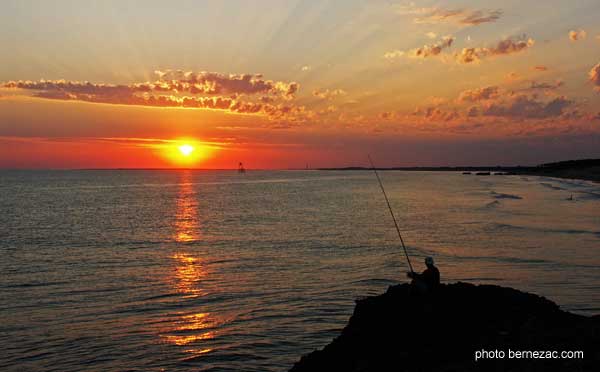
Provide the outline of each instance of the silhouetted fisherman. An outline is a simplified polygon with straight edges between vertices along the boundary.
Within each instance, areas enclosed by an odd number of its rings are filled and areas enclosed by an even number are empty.
[[[413,279],[411,285],[415,289],[417,293],[423,293],[430,292],[434,290],[439,286],[440,282],[440,274],[438,269],[434,265],[434,261],[432,257],[425,257],[425,263],[427,267],[421,274],[410,272],[408,272],[406,276]]]

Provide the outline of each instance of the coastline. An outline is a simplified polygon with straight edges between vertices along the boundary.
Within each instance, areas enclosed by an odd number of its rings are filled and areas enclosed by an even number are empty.
[[[375,168],[379,171],[418,171],[441,172],[458,172],[469,173],[474,175],[478,172],[489,173],[484,175],[490,176],[499,175],[514,175],[535,176],[582,180],[600,183],[600,159],[585,159],[581,160],[572,160],[543,164],[536,166],[464,166],[448,167],[444,166],[436,167],[395,167]],[[371,168],[365,167],[344,167],[340,168],[320,168],[317,170],[354,171],[362,171],[371,170]]]

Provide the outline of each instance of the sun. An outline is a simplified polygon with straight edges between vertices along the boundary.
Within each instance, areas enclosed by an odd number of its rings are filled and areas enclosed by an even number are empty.
[[[178,148],[181,154],[186,157],[190,156],[194,150],[194,146],[188,144],[184,144],[178,147]]]
[[[216,150],[215,147],[200,140],[192,138],[177,138],[179,139],[164,140],[166,141],[158,146],[157,147],[159,155],[176,167],[195,167],[211,158]]]

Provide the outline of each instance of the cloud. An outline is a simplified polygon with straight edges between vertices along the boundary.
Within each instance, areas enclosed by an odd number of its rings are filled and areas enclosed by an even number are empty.
[[[510,122],[534,121],[539,122],[550,119],[562,122],[580,119],[584,116],[578,109],[579,105],[566,97],[552,94],[539,95],[535,90],[554,90],[562,86],[562,82],[558,81],[554,84],[533,82],[530,86],[514,92],[498,86],[490,86],[467,90],[460,92],[456,99],[445,104],[435,105],[422,109],[418,108],[413,114],[420,116],[428,122],[451,122],[479,120],[487,120],[490,124],[493,120],[504,119]]]
[[[560,80],[558,80],[554,83],[550,83],[542,82],[531,81],[531,85],[527,88],[523,89],[526,90],[555,90],[563,86],[564,86],[564,82]]]
[[[445,36],[435,44],[425,45],[421,47],[413,49],[407,52],[397,50],[385,53],[384,57],[388,59],[393,59],[401,57],[406,56],[414,58],[426,58],[440,55],[444,49],[451,47],[455,39],[453,36],[447,35],[449,36]]]
[[[317,112],[321,115],[326,115],[334,113],[338,111],[338,109],[337,107],[333,105],[330,105],[325,108]]]
[[[566,113],[566,109],[573,106],[574,102],[568,99],[563,96],[554,98],[547,102],[538,100],[536,95],[517,94],[506,100],[495,102],[487,106],[483,106],[482,115],[508,118],[515,119],[544,119],[554,117],[558,117]]]
[[[393,60],[401,57],[405,55],[405,52],[400,50],[393,50],[395,51],[386,52],[383,57],[389,60]]]
[[[38,81],[13,81],[7,82],[2,85],[5,88],[13,88],[49,92],[53,91],[70,93],[75,94],[97,95],[110,96],[125,96],[139,92],[146,92],[150,90],[146,84],[135,84],[130,86],[122,85],[96,84],[88,82],[83,82],[59,80],[42,80]]]
[[[430,45],[425,45],[422,47],[411,50],[408,54],[409,56],[417,58],[426,58],[432,56],[436,56],[440,54],[443,49],[451,47],[452,44],[455,39],[451,36],[445,36],[438,42],[434,44]]]
[[[77,100],[78,96],[75,94],[70,93],[63,91],[56,91],[50,90],[52,91],[42,91],[35,94],[35,96],[39,98],[43,98],[61,100]]]
[[[460,23],[471,25],[478,25],[484,23],[490,22],[494,22],[500,18],[503,12],[499,10],[494,11],[485,12],[481,11],[475,11],[465,16],[462,20],[461,18]]]
[[[163,107],[174,107],[224,110],[232,113],[265,115],[271,119],[282,119],[295,121],[309,116],[313,113],[303,107],[285,103],[293,98],[299,88],[298,83],[267,80],[258,74],[226,74],[207,72],[198,73],[169,70],[165,71],[157,71],[158,80],[154,82],[145,82],[126,85],[116,85],[62,80],[12,81],[1,84],[5,88],[27,90],[32,91],[34,97],[57,100],[70,100],[97,103]]]
[[[548,67],[543,65],[536,65],[538,66],[534,66],[533,65],[532,70],[543,72],[548,71]]]
[[[475,102],[497,98],[499,95],[499,89],[496,85],[487,87],[464,91],[459,94],[458,99],[459,102]]]
[[[378,114],[378,118],[382,120],[390,120],[394,119],[396,115],[395,114],[394,112],[382,112]]]
[[[457,9],[445,9],[437,7],[419,8],[412,5],[398,7],[398,13],[402,15],[413,15],[416,17],[412,20],[416,23],[426,24],[453,23],[468,26],[478,25],[490,22],[494,22],[502,16],[502,10],[479,10]]]
[[[323,90],[317,89],[312,92],[312,93],[315,97],[326,100],[331,100],[339,96],[343,96],[347,94],[347,92],[342,89],[337,89],[331,90],[327,89]]]
[[[485,58],[505,55],[517,53],[533,46],[535,42],[532,38],[525,40],[525,35],[516,41],[510,38],[499,41],[495,46],[489,47],[463,48],[461,52],[455,54],[455,57],[458,63],[467,64],[477,62]]]
[[[413,114],[413,115],[422,116],[426,119],[431,122],[449,122],[458,119],[460,116],[457,110],[449,110],[439,106],[432,106],[428,107],[422,108],[417,108]]]
[[[517,53],[531,47],[535,44],[534,40],[524,35],[517,39],[508,38],[500,41],[495,45],[491,47],[482,47],[464,48],[459,52],[454,53],[454,58],[457,62],[462,64],[477,63],[484,59],[489,57],[505,55]],[[406,56],[414,58],[424,58],[441,55],[444,49],[451,47],[455,39],[453,36],[444,36],[441,40],[434,44],[428,45],[405,52],[400,50],[391,51],[384,54],[384,58],[391,60]]]
[[[595,90],[599,92],[600,92],[600,63],[598,63],[590,70],[588,74],[589,80],[593,85]]]
[[[573,30],[569,31],[568,36],[569,34],[569,39],[573,42],[580,40],[585,39],[587,35],[586,31],[582,29],[578,30]]]
[[[479,111],[478,107],[475,106],[471,106],[467,111],[467,116],[470,117],[474,117],[479,115]]]
[[[307,65],[301,67],[301,71],[306,72],[311,70],[312,68],[311,66]]]
[[[170,90],[175,90],[179,92],[188,92],[196,94],[212,94],[217,95],[240,94],[252,95],[255,94],[280,94],[286,97],[293,97],[298,90],[299,84],[295,82],[288,83],[279,81],[265,80],[261,74],[226,74],[202,71],[203,72],[186,72],[179,70],[167,70],[163,71],[154,71],[159,77],[159,83],[158,85]]]
[[[425,34],[428,38],[433,39],[435,39],[437,36],[437,34],[433,32],[428,32]]]
[[[509,72],[505,77],[506,80],[511,81],[516,81],[521,79],[521,77],[518,73],[514,72]]]
[[[198,73],[169,70],[165,71],[155,71],[160,80],[126,85],[94,84],[96,83],[59,80],[50,81],[42,80],[35,82],[29,81],[7,82],[3,87],[45,91],[62,91],[77,94],[87,94],[100,96],[124,96],[139,93],[154,93],[159,92],[182,93],[213,95],[246,95],[265,94],[276,95],[292,99],[299,88],[299,84],[295,82],[288,83],[279,81],[266,80],[259,74],[252,75],[248,74],[237,75],[233,74],[225,74],[210,72],[200,72]]]

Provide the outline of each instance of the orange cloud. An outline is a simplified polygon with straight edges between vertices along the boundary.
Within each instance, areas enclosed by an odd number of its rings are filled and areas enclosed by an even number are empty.
[[[422,116],[429,121],[436,122],[449,122],[459,118],[460,116],[457,110],[448,110],[441,107],[432,106],[420,109],[422,108],[417,108],[413,114],[417,116]]]
[[[405,55],[405,52],[400,50],[393,50],[395,51],[386,52],[383,57],[389,60],[393,60],[401,57]]]
[[[544,119],[554,117],[559,117],[567,113],[567,109],[573,106],[574,102],[563,96],[554,98],[548,102],[540,101],[536,95],[516,94],[504,100],[501,100],[482,107],[481,112],[482,116],[488,116],[501,117],[515,119]]]
[[[548,70],[548,67],[547,66],[540,65],[532,67],[533,70],[537,71],[544,72]]]
[[[347,94],[347,92],[342,89],[335,89],[331,90],[327,89],[323,90],[317,89],[312,92],[312,93],[315,97],[326,100],[330,100],[334,98],[339,96],[343,96]]]
[[[425,45],[422,47],[414,49],[408,55],[418,58],[424,58],[432,56],[436,56],[440,54],[443,49],[450,47],[455,39],[451,36],[444,36],[438,43],[430,45]]]
[[[397,50],[388,52],[383,55],[387,59],[393,59],[401,57],[406,55],[406,56],[414,58],[425,58],[440,55],[443,49],[450,48],[455,39],[453,36],[444,36],[441,40],[434,44],[421,46],[423,47],[413,49],[407,52]]]
[[[578,30],[573,30],[569,31],[569,39],[573,42],[580,40],[585,39],[587,35],[586,31],[582,29]]]
[[[247,95],[266,94],[274,96],[280,96],[287,99],[293,98],[299,88],[299,84],[295,82],[288,83],[279,81],[266,80],[259,74],[254,75],[246,74],[238,75],[232,74],[228,75],[210,72],[202,72],[198,73],[168,70],[164,72],[156,70],[159,80],[155,82],[146,82],[127,85],[95,84],[97,83],[59,80],[21,81],[13,81],[2,84],[6,88],[14,88],[43,91],[47,92],[54,91],[59,91],[70,94],[84,94],[97,96],[114,97],[128,96],[139,93],[163,93],[167,92],[172,94],[185,93],[209,95]]]
[[[523,89],[524,90],[555,90],[564,86],[564,82],[560,80],[555,81],[557,82],[551,83],[541,82],[531,81],[531,85],[527,88]]]
[[[210,94],[214,95],[243,94],[251,95],[256,94],[270,94],[277,95],[281,94],[285,97],[293,97],[299,88],[299,84],[295,82],[286,83],[279,81],[265,80],[261,74],[225,74],[213,72],[186,72],[179,70],[166,70],[164,71],[154,71],[159,77],[159,86],[162,86],[169,90],[175,90],[179,92],[189,92],[195,94]]]
[[[134,83],[129,85],[116,85],[62,80],[12,81],[1,84],[5,88],[9,88],[33,91],[33,97],[58,100],[70,100],[97,103],[163,107],[175,107],[223,110],[233,113],[265,115],[271,119],[297,121],[302,121],[313,114],[302,106],[286,103],[293,98],[300,86],[294,82],[289,83],[262,79],[262,75],[240,75],[203,72],[197,73],[168,70],[164,72],[156,71],[160,79],[155,82]],[[253,100],[251,96],[262,95]],[[283,99],[282,103],[276,102]]]
[[[447,122],[461,120],[467,120],[487,118],[525,121],[530,120],[560,119],[571,120],[579,119],[584,116],[578,111],[576,102],[563,96],[540,96],[536,93],[530,94],[524,92],[537,89],[548,90],[554,90],[563,85],[561,81],[554,84],[532,82],[530,87],[519,89],[519,93],[508,91],[497,86],[491,86],[462,91],[453,102],[459,106],[439,104],[423,109],[417,109],[413,114],[424,118],[429,122]],[[467,108],[461,104],[468,104]]]
[[[460,93],[458,97],[458,101],[463,102],[477,102],[483,100],[487,100],[497,98],[499,94],[499,88],[496,86],[490,86],[488,87],[480,88],[471,90],[467,90]]]
[[[526,40],[524,36],[519,40],[506,39],[502,40],[492,47],[463,48],[461,52],[455,54],[455,58],[459,63],[466,64],[480,61],[482,59],[489,57],[506,55],[520,52],[534,45],[535,41],[530,38]]]
[[[599,63],[593,67],[589,72],[588,74],[589,78],[589,81],[593,84],[594,88],[596,91],[600,92],[600,63]]]
[[[379,114],[378,113],[378,118],[382,119],[383,120],[390,120],[394,118],[395,118],[395,113],[391,112],[383,112]]]
[[[509,72],[505,77],[506,80],[509,81],[516,81],[521,79],[522,78],[518,73],[514,72]]]

